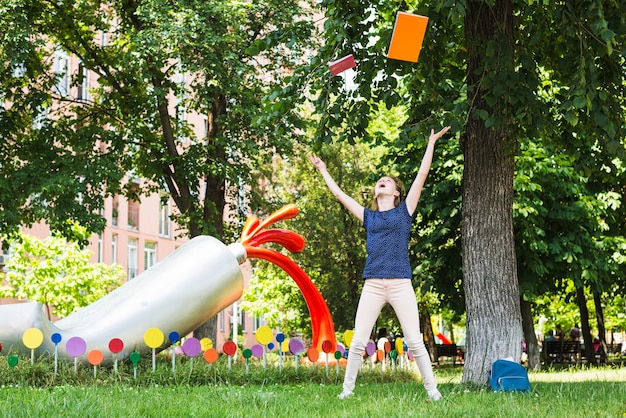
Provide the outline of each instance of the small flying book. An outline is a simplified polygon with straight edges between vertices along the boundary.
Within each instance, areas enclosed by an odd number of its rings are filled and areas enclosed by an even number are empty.
[[[356,63],[353,55],[351,54],[346,56],[335,61],[329,62],[328,65],[333,76],[338,75],[343,72],[356,66]]]
[[[393,59],[412,62],[417,62],[422,45],[428,22],[428,17],[410,13],[398,11],[395,22],[387,57]]]

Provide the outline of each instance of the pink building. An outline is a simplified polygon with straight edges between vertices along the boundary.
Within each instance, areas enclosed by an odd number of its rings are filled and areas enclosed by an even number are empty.
[[[159,194],[142,196],[140,202],[127,201],[123,196],[107,198],[102,209],[102,214],[107,220],[107,225],[102,234],[92,236],[88,248],[93,251],[92,261],[108,264],[116,263],[123,266],[129,281],[140,274],[187,242],[187,231],[181,229],[168,218],[175,208],[170,198],[167,204],[163,204]],[[90,100],[90,89],[98,83],[96,74],[85,69],[78,58],[57,49],[54,53],[54,68],[56,73],[61,75],[56,87],[59,94],[79,102]],[[254,332],[263,322],[257,318],[252,318],[236,309],[237,303],[218,315],[218,335],[214,345],[220,352],[225,340],[232,338],[233,312],[236,310],[238,329],[243,335],[245,348],[250,347],[255,343]],[[207,130],[206,116],[183,111],[186,119],[195,127],[196,135],[201,138],[206,136]],[[50,232],[45,224],[39,224],[24,230],[30,234],[44,239]],[[242,267],[244,274],[244,288],[253,272],[248,261]],[[69,81],[79,73],[84,75],[81,86],[72,86]],[[178,82],[186,82],[186,76],[180,73],[177,77]],[[171,99],[171,109],[178,105],[176,98]],[[0,300],[0,303],[15,303],[13,300]],[[143,179],[130,179],[139,185]],[[1,260],[11,254],[0,254]]]

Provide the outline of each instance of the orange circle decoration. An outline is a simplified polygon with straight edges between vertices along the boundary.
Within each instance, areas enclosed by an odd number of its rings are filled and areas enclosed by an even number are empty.
[[[308,349],[307,354],[309,360],[314,363],[319,359],[319,351],[314,347],[312,347]]]
[[[94,349],[89,352],[88,357],[88,361],[91,365],[96,366],[97,366],[101,364],[104,358],[103,354],[100,350]]]
[[[203,357],[206,362],[211,364],[216,362],[218,359],[219,355],[217,351],[213,348],[209,348],[204,352]]]

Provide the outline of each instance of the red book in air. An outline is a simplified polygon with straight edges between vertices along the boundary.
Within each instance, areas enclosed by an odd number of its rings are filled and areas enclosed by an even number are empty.
[[[410,13],[398,11],[387,57],[393,59],[413,62],[417,62],[422,45],[428,21],[428,17]]]
[[[335,61],[329,62],[328,65],[333,76],[341,73],[356,66],[355,60],[352,54],[346,56]]]

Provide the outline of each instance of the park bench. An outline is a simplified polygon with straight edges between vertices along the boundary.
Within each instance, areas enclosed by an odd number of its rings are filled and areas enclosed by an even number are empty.
[[[558,340],[554,341],[544,341],[543,344],[542,353],[544,358],[544,362],[548,364],[553,363],[566,363],[579,362],[580,358],[581,350],[579,341],[567,341]]]
[[[439,364],[442,357],[451,358],[454,366],[457,359],[463,359],[463,352],[458,348],[456,344],[435,344],[437,361]]]

